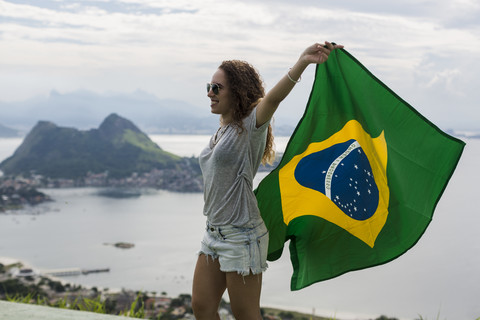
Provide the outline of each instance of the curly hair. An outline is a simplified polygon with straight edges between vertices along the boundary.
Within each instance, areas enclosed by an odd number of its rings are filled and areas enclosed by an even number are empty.
[[[244,129],[242,120],[249,115],[252,110],[261,100],[265,96],[265,92],[262,81],[259,74],[255,68],[247,62],[238,60],[228,60],[222,62],[218,69],[224,70],[229,86],[232,100],[234,101],[233,108],[233,124],[239,128],[240,134]],[[269,124],[265,149],[262,159],[262,164],[267,163],[272,164],[275,158],[273,130],[271,125]]]

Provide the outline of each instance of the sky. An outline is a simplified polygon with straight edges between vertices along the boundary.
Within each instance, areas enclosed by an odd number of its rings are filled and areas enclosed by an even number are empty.
[[[331,41],[341,44],[384,83],[425,116],[442,129],[480,131],[480,89],[480,0],[405,0],[393,1],[371,0],[302,1],[214,0],[88,0],[78,1],[56,0],[48,1],[0,0],[0,102],[22,101],[41,96],[47,96],[53,91],[64,93],[86,90],[100,94],[125,93],[144,91],[163,99],[182,100],[210,113],[205,86],[220,63],[227,59],[239,59],[249,61],[258,69],[268,90],[286,73],[306,47],[316,42]],[[305,108],[313,81],[314,67],[310,66],[304,74],[301,81],[282,104],[276,115],[279,122],[298,122]]]

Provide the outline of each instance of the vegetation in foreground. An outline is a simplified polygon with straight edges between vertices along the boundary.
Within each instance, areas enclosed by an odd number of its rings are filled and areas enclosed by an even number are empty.
[[[123,290],[119,292],[111,292],[107,289],[100,291],[94,287],[90,289],[75,285],[65,284],[47,277],[39,276],[16,277],[10,271],[15,268],[22,268],[20,264],[6,266],[0,265],[0,300],[5,300],[17,303],[26,303],[66,309],[124,316],[133,318],[161,320],[170,319],[184,319],[191,320],[195,319],[191,307],[191,296],[187,294],[180,295],[176,298],[167,298],[167,293],[163,292],[159,295],[155,292],[138,292]],[[272,308],[261,308],[262,314],[264,320],[337,320],[336,316],[328,318],[303,313]],[[220,307],[221,319],[234,320],[231,312],[230,305],[223,300]],[[393,318],[383,315],[373,320],[398,320],[397,318]],[[430,320],[419,315],[418,320]],[[435,320],[442,320],[439,313]]]

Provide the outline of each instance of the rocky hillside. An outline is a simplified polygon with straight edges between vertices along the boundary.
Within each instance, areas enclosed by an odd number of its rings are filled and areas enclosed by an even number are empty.
[[[79,179],[93,173],[103,173],[108,172],[108,176],[112,178],[130,177],[133,173],[144,173],[152,170],[175,169],[183,162],[181,157],[174,155],[163,150],[141,131],[130,121],[115,114],[111,114],[103,122],[98,129],[93,129],[86,131],[81,131],[74,128],[60,127],[51,122],[41,121],[31,130],[15,153],[0,164],[0,169],[7,175],[29,175],[33,173],[51,178]]]

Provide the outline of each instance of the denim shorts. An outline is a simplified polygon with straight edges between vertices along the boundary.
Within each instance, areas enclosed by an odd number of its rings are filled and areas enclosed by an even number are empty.
[[[244,276],[251,274],[259,274],[265,271],[268,266],[266,260],[268,248],[269,236],[268,231],[263,221],[261,221],[252,226],[238,227],[229,225],[223,226],[214,226],[207,223],[206,231],[203,238],[199,254],[203,254],[214,259],[219,259],[220,266],[220,270],[224,272],[236,272]]]

